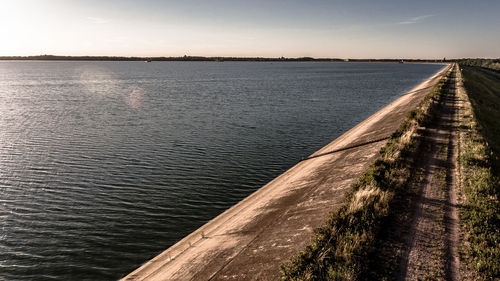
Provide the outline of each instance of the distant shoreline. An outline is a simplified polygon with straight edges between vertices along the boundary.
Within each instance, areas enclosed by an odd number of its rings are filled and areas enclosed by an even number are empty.
[[[297,62],[390,62],[394,63],[405,62],[432,63],[441,63],[446,61],[434,59],[352,59],[330,58],[315,58],[309,57],[287,58],[283,57],[277,58],[253,57],[214,57],[192,56],[168,57],[134,57],[112,56],[66,56],[44,55],[37,56],[0,56],[0,60],[23,60],[46,61],[149,61],[212,61],[216,62],[233,61],[244,61],[267,62],[278,62],[282,61]]]

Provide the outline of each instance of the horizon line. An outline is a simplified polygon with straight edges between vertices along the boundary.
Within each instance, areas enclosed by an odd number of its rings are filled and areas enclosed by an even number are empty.
[[[56,60],[68,60],[72,59],[87,60],[104,60],[108,59],[115,60],[183,60],[258,60],[273,60],[277,61],[296,60],[307,60],[311,61],[316,60],[345,61],[351,60],[356,61],[365,61],[369,60],[382,61],[432,61],[446,61],[464,59],[500,59],[500,58],[475,57],[463,58],[407,58],[403,57],[383,58],[360,58],[338,57],[313,57],[309,56],[291,57],[283,57],[245,56],[202,56],[194,55],[172,56],[125,56],[103,55],[58,55],[45,54],[41,55],[6,55],[0,56],[0,60],[17,60],[22,59],[41,60],[45,59]]]

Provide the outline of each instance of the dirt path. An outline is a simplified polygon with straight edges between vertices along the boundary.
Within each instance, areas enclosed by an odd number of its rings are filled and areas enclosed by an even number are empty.
[[[458,122],[457,97],[456,93],[457,91],[460,72],[457,65],[455,68],[455,75],[452,77],[453,81],[449,89],[450,95],[446,101],[452,105],[452,110],[449,116],[449,136],[447,162],[448,167],[446,176],[447,186],[447,199],[445,220],[447,265],[446,276],[448,280],[459,280],[459,255],[457,250],[459,241],[459,222],[457,206],[458,175],[457,150],[458,141],[457,128]]]
[[[457,167],[456,146],[457,141],[456,128],[456,90],[457,72],[455,68],[446,87],[446,94],[440,115],[435,122],[424,130],[424,142],[428,145],[428,149],[422,156],[421,162],[423,168],[421,172],[421,191],[418,197],[412,221],[406,241],[407,249],[401,258],[399,280],[418,280],[422,279],[447,280],[459,280],[459,258],[457,250],[458,238],[458,218],[456,204]]]

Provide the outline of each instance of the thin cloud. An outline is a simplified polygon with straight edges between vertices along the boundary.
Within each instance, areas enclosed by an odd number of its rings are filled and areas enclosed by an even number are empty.
[[[95,24],[105,24],[111,22],[109,21],[111,20],[102,18],[96,17],[87,17],[88,20]]]
[[[423,20],[430,17],[432,17],[435,15],[421,15],[423,16],[418,16],[407,20],[405,21],[400,22],[397,24],[404,24],[402,25],[409,24],[414,24],[419,23]]]

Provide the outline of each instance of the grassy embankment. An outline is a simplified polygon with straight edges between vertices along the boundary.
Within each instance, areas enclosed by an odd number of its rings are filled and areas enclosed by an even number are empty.
[[[476,67],[463,67],[464,84],[471,104],[466,103],[461,113],[460,124],[460,140],[459,163],[461,171],[460,217],[464,242],[461,248],[461,258],[464,262],[471,280],[494,280],[500,278],[500,233],[499,229],[500,223],[500,206],[499,202],[500,188],[499,176],[500,172],[500,76],[486,72]]]
[[[444,83],[447,78],[443,78],[422,101],[415,110],[409,113],[407,118],[396,132],[392,134],[388,142],[381,150],[378,158],[353,186],[351,193],[347,198],[346,203],[332,214],[326,224],[317,230],[310,244],[287,264],[281,266],[282,280],[357,280],[362,278],[361,273],[368,271],[366,257],[374,250],[374,246],[381,227],[390,216],[398,211],[399,205],[394,203],[407,193],[405,186],[411,177],[412,169],[420,151],[424,148],[418,135],[418,129],[432,121],[441,104]]]

